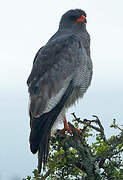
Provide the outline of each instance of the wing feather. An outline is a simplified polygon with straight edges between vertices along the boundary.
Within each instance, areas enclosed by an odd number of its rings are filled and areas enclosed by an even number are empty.
[[[35,58],[32,70],[30,75],[27,81],[29,88],[30,100],[31,98],[30,111],[32,115],[32,116],[36,117],[41,115],[45,109],[48,101],[54,96],[56,96],[62,88],[67,87],[74,76],[75,70],[80,64],[81,45],[80,41],[79,41],[75,35],[69,35],[71,36],[64,37],[59,39],[59,38],[56,39],[49,42],[43,47],[39,50]]]

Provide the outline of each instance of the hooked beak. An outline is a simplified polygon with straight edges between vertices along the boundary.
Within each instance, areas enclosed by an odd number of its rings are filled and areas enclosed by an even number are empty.
[[[86,18],[83,14],[79,19],[76,20],[76,23],[79,23],[86,22]]]

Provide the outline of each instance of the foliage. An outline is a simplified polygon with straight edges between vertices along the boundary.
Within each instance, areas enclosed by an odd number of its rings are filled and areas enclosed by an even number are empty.
[[[94,115],[95,120],[90,120],[84,119],[83,121],[76,117],[74,113],[73,114],[74,117],[73,124],[69,123],[69,125],[72,131],[72,134],[67,133],[63,134],[59,131],[51,139],[50,149],[49,154],[48,162],[44,169],[42,174],[38,174],[38,170],[35,169],[33,172],[33,179],[29,175],[25,180],[44,180],[42,179],[51,180],[60,180],[58,179],[65,180],[107,180],[123,180],[123,163],[122,159],[123,145],[123,130],[116,123],[115,118],[111,127],[119,130],[120,131],[119,135],[113,136],[107,139],[104,133],[104,129],[98,117]],[[95,140],[93,144],[88,143],[88,138],[95,136]],[[80,135],[75,128],[79,126],[83,128],[81,128],[82,133]],[[94,135],[94,130],[96,131],[96,135]],[[95,123],[97,125],[92,125]]]

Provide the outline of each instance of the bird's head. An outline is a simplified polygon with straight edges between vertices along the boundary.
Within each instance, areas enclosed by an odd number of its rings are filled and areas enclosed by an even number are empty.
[[[62,16],[59,27],[61,29],[67,28],[68,29],[73,28],[77,28],[86,27],[86,21],[87,23],[86,18],[86,14],[83,10],[79,9],[74,9],[76,10],[70,10],[68,11]]]

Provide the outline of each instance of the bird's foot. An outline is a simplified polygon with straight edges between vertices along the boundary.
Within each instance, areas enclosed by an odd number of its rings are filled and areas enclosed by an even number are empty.
[[[64,128],[58,131],[62,132],[60,133],[65,133],[65,131],[68,131],[71,135],[72,131],[70,128],[66,119],[66,117],[64,117]],[[76,128],[77,131],[80,135],[82,132],[80,129]]]
[[[71,135],[72,131],[70,128],[66,119],[66,117],[64,117],[64,128],[60,130],[61,133],[65,133],[63,132],[68,131]]]

